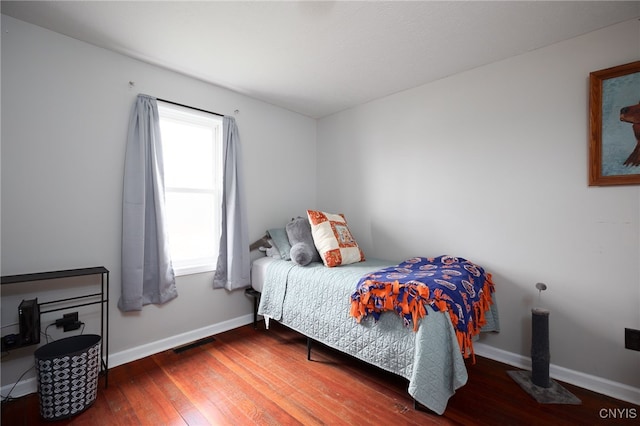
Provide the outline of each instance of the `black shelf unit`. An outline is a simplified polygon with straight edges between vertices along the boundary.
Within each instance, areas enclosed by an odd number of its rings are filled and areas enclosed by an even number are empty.
[[[0,277],[0,284],[4,285],[17,284],[38,281],[50,280],[95,275],[101,275],[101,279],[100,292],[89,293],[74,297],[54,300],[37,304],[41,315],[47,313],[70,309],[78,307],[100,304],[100,327],[102,340],[101,351],[101,368],[105,375],[105,387],[108,387],[108,348],[109,326],[109,271],[103,266],[94,267],[35,273],[4,276]],[[15,349],[21,347],[33,345],[31,343],[22,345],[20,341],[15,344],[2,349]],[[58,305],[58,307],[46,308],[52,305]]]

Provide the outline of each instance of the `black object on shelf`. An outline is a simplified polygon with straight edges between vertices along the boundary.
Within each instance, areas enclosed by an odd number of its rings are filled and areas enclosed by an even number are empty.
[[[50,280],[95,275],[101,275],[101,283],[99,292],[84,294],[79,296],[54,300],[37,304],[39,315],[84,306],[100,304],[100,334],[102,341],[100,348],[100,365],[105,374],[105,389],[108,385],[108,346],[109,324],[109,298],[109,270],[102,266],[94,267],[14,275],[0,277],[0,285],[17,284],[36,281]],[[25,342],[22,338],[14,339],[9,335],[1,339],[3,351],[14,349],[35,344],[35,342]]]
[[[23,300],[18,307],[18,317],[19,333],[15,334],[9,334],[2,337],[1,344],[1,348],[3,352],[40,343],[40,312],[37,298],[35,299]]]
[[[40,314],[38,302],[38,299],[37,299],[23,300],[19,306],[18,311],[19,319],[20,341],[23,345],[28,345],[40,343]]]

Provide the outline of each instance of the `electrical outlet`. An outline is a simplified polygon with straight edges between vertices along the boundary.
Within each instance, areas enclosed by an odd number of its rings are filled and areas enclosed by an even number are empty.
[[[79,328],[81,324],[78,319],[78,312],[75,312],[71,313],[62,315],[65,320],[66,318],[66,322],[63,327],[64,332],[75,330]]]
[[[640,330],[628,328],[625,328],[625,348],[633,350],[640,351]]]
[[[56,327],[63,327],[64,332],[66,332],[78,329],[83,324],[79,321],[78,312],[69,313],[62,315],[64,317],[55,321]]]

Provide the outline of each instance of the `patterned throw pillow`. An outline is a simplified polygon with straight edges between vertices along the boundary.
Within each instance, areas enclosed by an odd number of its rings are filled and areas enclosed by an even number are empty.
[[[344,215],[340,214],[333,214],[319,211],[307,210],[307,213],[311,227],[314,243],[326,267],[333,267],[355,263],[365,260],[364,254],[353,237],[348,227]]]

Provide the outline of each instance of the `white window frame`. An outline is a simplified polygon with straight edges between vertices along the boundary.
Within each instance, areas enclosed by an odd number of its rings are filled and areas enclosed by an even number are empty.
[[[215,249],[211,256],[186,258],[181,260],[173,260],[174,274],[178,276],[215,271],[218,253],[218,247],[221,231],[220,208],[222,197],[222,143],[223,117],[203,111],[158,100],[158,110],[160,118],[161,127],[164,120],[174,121],[195,126],[204,126],[213,130],[213,156],[212,160],[213,174],[213,182],[209,182],[210,187],[202,188],[171,186],[165,179],[165,196],[174,193],[213,195],[216,200],[211,212],[220,219],[216,221],[213,238]],[[163,152],[165,169],[172,159],[167,157],[167,151],[164,147],[165,141],[161,131],[161,137],[163,141]],[[171,229],[169,217],[167,222],[170,251],[171,249],[171,239],[176,237],[171,235],[177,231]],[[172,252],[172,260],[175,253]]]

